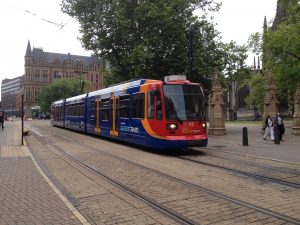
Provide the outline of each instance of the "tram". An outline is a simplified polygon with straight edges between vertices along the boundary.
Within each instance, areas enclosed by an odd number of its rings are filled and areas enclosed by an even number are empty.
[[[156,149],[180,149],[192,146],[207,146],[208,140],[206,118],[206,97],[201,84],[188,81],[185,76],[174,75],[165,77],[165,81],[146,79],[141,79],[122,83],[103,89],[83,94],[69,98],[53,102],[51,106],[51,121],[52,125],[95,135],[106,137]]]

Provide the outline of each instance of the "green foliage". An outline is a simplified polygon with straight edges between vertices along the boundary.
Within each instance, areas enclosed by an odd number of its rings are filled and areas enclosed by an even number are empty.
[[[291,0],[287,1],[281,1],[279,2],[286,11],[282,18],[279,18],[273,26],[268,29],[266,19],[264,23],[264,32],[263,36],[258,33],[255,33],[250,36],[248,40],[248,48],[254,53],[259,55],[263,52],[264,73],[268,73],[271,70],[276,86],[276,95],[280,103],[279,108],[280,111],[290,108],[291,110],[293,103],[293,97],[297,84],[300,83],[300,7],[296,0]],[[263,75],[258,75],[256,74],[250,79],[249,84],[251,88],[251,94],[246,100],[249,106],[257,107],[262,111],[264,92],[264,79]]]
[[[267,67],[271,69],[277,86],[277,91],[281,105],[281,106],[286,108],[291,100],[296,88],[297,83],[300,83],[300,8],[299,4],[289,4],[288,9],[287,18],[285,18],[284,22],[278,25],[275,30],[268,31],[267,36],[267,40],[266,47],[270,53],[268,58]]]
[[[253,53],[257,55],[260,55],[262,52],[263,44],[262,37],[261,33],[257,32],[250,35],[250,38],[249,36],[247,46],[252,52]]]
[[[97,0],[84,1],[82,0],[64,0],[62,4],[63,11],[76,18],[80,24],[81,40],[85,48],[94,51],[95,54],[100,56],[110,63],[110,69],[105,75],[106,85],[111,82],[127,80],[138,77],[158,79],[162,79],[166,75],[188,73],[188,60],[187,56],[188,48],[188,29],[192,26],[193,38],[193,81],[207,81],[208,83],[213,70],[217,66],[221,67],[223,54],[221,46],[218,40],[218,34],[215,30],[213,25],[204,18],[199,19],[192,14],[195,9],[212,10],[218,10],[220,5],[213,0],[167,0],[163,1],[159,0],[151,1],[147,0],[137,1],[119,1]]]
[[[250,79],[248,84],[251,88],[251,92],[249,96],[247,97],[246,98],[246,104],[250,107],[259,108],[257,109],[261,112],[263,111],[264,99],[264,88],[265,78],[260,74],[253,74]]]
[[[229,42],[231,43],[225,44],[223,46],[224,56],[222,64],[223,64],[224,73],[225,77],[227,77],[231,80],[238,80],[239,78],[238,71],[242,70],[244,67],[245,61],[247,57],[247,47],[245,46],[241,46],[237,45],[234,41]]]
[[[77,78],[59,79],[49,85],[44,87],[39,94],[38,98],[38,102],[41,108],[42,112],[46,113],[50,112],[50,107],[52,102],[62,99],[78,95],[85,92],[89,89],[89,85],[90,85],[89,81],[85,81],[83,77],[79,77]],[[81,92],[82,86],[83,88],[83,92]]]

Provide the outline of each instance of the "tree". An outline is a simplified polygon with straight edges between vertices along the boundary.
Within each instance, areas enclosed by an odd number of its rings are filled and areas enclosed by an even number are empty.
[[[229,92],[230,96],[229,107],[230,110],[235,111],[236,109],[236,104],[238,95],[238,91],[246,85],[248,80],[250,76],[250,69],[245,66],[245,61],[247,57],[247,50],[246,46],[242,45],[242,46],[237,45],[234,41],[230,41],[232,42],[223,45],[223,52],[224,50],[222,62],[223,70],[223,82],[225,86],[225,89]]]
[[[253,33],[248,39],[247,47],[251,50],[251,52],[258,56],[261,55],[262,51],[263,44],[262,37],[261,33],[257,32],[255,33]]]
[[[251,91],[250,95],[246,97],[246,102],[248,106],[248,107],[252,107],[256,108],[261,112],[263,112],[264,99],[265,89],[264,91],[265,78],[260,74],[253,74],[249,80],[248,83],[249,87],[251,87]]]
[[[214,29],[213,25],[204,19],[200,19],[193,15],[193,11],[198,8],[205,10],[217,10],[220,5],[213,0],[167,0],[163,1],[159,0],[149,1],[145,0],[125,1],[91,0],[89,1],[77,0],[63,0],[62,6],[62,10],[79,21],[80,25],[80,31],[82,35],[81,40],[85,48],[91,50],[97,55],[108,61],[110,65],[109,76],[106,80],[111,82],[122,81],[138,77],[161,79],[166,75],[187,73],[188,64],[187,56],[188,44],[188,28],[192,26],[193,30],[193,34],[194,66],[193,77],[196,81],[206,79],[207,73],[211,73],[211,68],[214,67],[220,53],[218,49],[218,44],[216,40],[217,33]],[[205,65],[203,68],[197,65]],[[207,52],[207,57],[203,56]]]
[[[56,81],[49,85],[44,87],[41,91],[38,96],[38,102],[40,106],[43,113],[49,113],[52,102],[70,97],[75,96],[88,91],[90,83],[86,81],[81,77],[76,77],[78,78],[72,78],[56,80]]]
[[[273,76],[277,86],[277,95],[281,104],[281,108],[287,108],[289,104],[291,104],[293,99],[293,95],[296,89],[297,83],[300,83],[300,14],[300,5],[295,1],[291,1],[287,6],[287,17],[283,19],[281,23],[276,25],[276,29],[269,30],[267,34],[267,40],[266,47],[269,52],[269,55],[267,63],[267,67],[272,70]]]

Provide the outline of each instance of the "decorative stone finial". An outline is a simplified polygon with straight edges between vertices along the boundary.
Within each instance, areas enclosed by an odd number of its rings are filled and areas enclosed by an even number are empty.
[[[300,84],[298,84],[297,89],[294,95],[294,110],[293,119],[292,134],[295,135],[300,135]]]
[[[276,88],[275,83],[273,79],[271,70],[270,70],[267,76],[265,86],[264,106],[263,114],[262,127],[266,126],[265,125],[265,120],[269,114],[272,118],[275,118],[277,113],[277,106],[279,103],[276,97],[276,92],[275,94]]]
[[[224,104],[223,93],[220,81],[217,70],[214,75],[214,76],[212,84],[212,92],[209,98],[209,134],[212,135],[225,135],[226,133],[224,118],[223,108]]]

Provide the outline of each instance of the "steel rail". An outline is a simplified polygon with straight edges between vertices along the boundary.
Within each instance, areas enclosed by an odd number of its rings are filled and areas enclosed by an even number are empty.
[[[196,160],[188,158],[181,156],[180,156],[176,158],[178,158],[183,160],[192,162],[198,164],[200,164],[225,170],[241,174],[249,177],[253,177],[260,180],[266,180],[271,182],[276,183],[287,186],[292,187],[298,189],[300,188],[300,184],[282,180],[280,179],[270,177],[258,174],[247,172],[239,170],[226,167],[209,163],[203,162]]]

